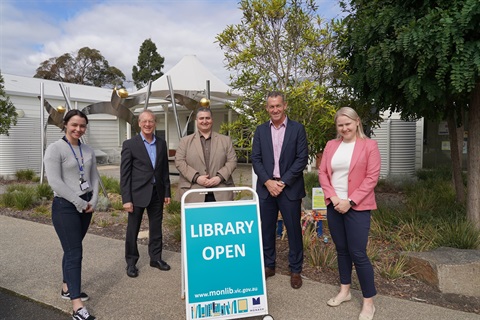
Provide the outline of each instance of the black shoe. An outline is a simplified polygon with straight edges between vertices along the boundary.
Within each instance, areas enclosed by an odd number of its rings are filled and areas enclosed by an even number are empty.
[[[72,317],[73,320],[95,320],[96,318],[94,316],[90,315],[86,308],[85,307],[81,307],[75,312],[73,312]]]
[[[156,261],[151,261],[149,266],[157,268],[163,271],[167,271],[170,270],[170,266],[164,261],[162,260],[160,260]]]
[[[62,288],[61,293],[61,298],[67,300],[71,300],[70,293],[67,289],[66,293]],[[89,300],[89,296],[86,293],[82,292],[81,291],[80,296],[81,301],[85,301]]]
[[[126,269],[127,271],[127,275],[130,277],[137,277],[138,275],[138,270],[135,265],[128,265]]]

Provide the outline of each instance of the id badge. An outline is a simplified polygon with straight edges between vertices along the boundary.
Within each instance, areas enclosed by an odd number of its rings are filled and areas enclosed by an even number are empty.
[[[85,191],[86,190],[90,187],[88,181],[84,181],[82,178],[80,181],[80,187],[81,191]]]

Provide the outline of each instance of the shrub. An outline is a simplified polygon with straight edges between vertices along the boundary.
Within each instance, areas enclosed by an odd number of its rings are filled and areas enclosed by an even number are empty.
[[[15,203],[14,193],[8,192],[2,195],[1,196],[2,205],[5,207],[14,207]]]
[[[471,222],[467,221],[457,221],[452,223],[451,221],[444,221],[439,229],[438,235],[436,238],[436,246],[444,246],[463,249],[478,249],[480,246],[480,231],[476,229]]]
[[[166,206],[166,211],[170,214],[176,214],[180,215],[181,211],[181,203],[178,201],[172,199],[170,203],[167,205]]]
[[[100,211],[107,211],[109,207],[110,203],[109,199],[103,196],[104,195],[99,195],[98,201],[95,210]]]
[[[100,218],[98,222],[96,220],[95,223],[96,225],[102,228],[109,227],[107,226],[111,225],[111,221],[110,223],[107,219],[104,219]]]
[[[18,180],[31,181],[32,181],[35,176],[35,172],[33,170],[29,169],[24,169],[26,170],[20,170],[16,171],[15,175]]]
[[[112,204],[111,205],[113,209],[118,210],[124,210],[122,201],[114,201],[110,203]]]
[[[101,180],[107,192],[112,193],[121,194],[120,185],[120,181],[119,183],[118,179],[110,177],[103,175],[101,175]]]
[[[397,258],[390,258],[377,265],[376,266],[380,273],[382,277],[392,280],[398,279],[404,277],[410,276],[409,270],[406,270],[407,263],[407,259],[405,256],[401,256]]]
[[[30,186],[23,184],[13,184],[8,186],[7,187],[6,191],[7,193],[14,192],[26,192],[30,187]]]
[[[15,203],[15,207],[20,210],[23,210],[31,208],[35,204],[36,200],[35,194],[34,190],[30,189],[24,192],[13,192],[14,199]]]
[[[53,191],[49,185],[45,183],[37,185],[36,189],[36,193],[38,197],[38,198],[42,199],[44,198],[48,200],[51,200],[53,197]]]
[[[310,195],[311,197],[312,189],[312,188],[316,187],[320,187],[318,175],[318,173],[315,169],[315,171],[308,172],[304,174],[305,188],[307,195]]]
[[[165,217],[165,221],[164,219],[165,225],[169,227],[172,232],[174,239],[179,242],[181,241],[181,214],[179,213],[173,213],[169,212]]]
[[[51,212],[50,207],[43,205],[42,205],[35,207],[34,211],[35,211],[34,217],[35,216],[51,217]]]

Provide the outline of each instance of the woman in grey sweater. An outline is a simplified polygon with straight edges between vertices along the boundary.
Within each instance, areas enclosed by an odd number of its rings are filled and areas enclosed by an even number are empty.
[[[73,308],[73,320],[91,320],[95,319],[83,305],[83,301],[88,300],[88,296],[81,291],[82,241],[86,234],[98,199],[98,191],[99,179],[96,168],[96,159],[93,149],[86,145],[81,143],[80,139],[86,132],[88,121],[87,115],[78,110],[71,110],[64,117],[64,125],[65,137],[49,145],[45,153],[44,162],[48,182],[54,192],[54,199],[52,205],[52,222],[59,238],[64,252],[62,263],[63,279],[63,286],[61,292],[61,298],[72,300]]]

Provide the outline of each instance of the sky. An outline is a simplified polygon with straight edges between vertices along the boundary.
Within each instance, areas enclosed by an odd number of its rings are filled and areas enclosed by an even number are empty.
[[[98,0],[0,0],[0,72],[6,74],[33,77],[40,64],[47,59],[67,53],[75,53],[81,48],[86,46],[100,51],[110,65],[119,68],[125,75],[128,81],[132,80],[132,67],[137,64],[139,49],[143,41],[150,38],[157,45],[157,52],[165,58],[163,72],[168,71],[186,55],[195,55],[215,75],[228,84],[230,72],[224,67],[224,55],[214,38],[228,26],[240,23],[243,14],[238,8],[238,0]],[[325,19],[337,18],[342,15],[337,0],[316,0],[320,14]]]

